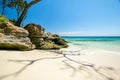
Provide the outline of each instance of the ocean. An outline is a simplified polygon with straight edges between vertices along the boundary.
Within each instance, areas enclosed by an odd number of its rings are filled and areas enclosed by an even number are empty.
[[[81,36],[83,37],[79,36],[62,36],[68,43],[69,47],[73,47],[74,45],[74,49],[76,46],[76,48],[81,49],[94,49],[92,48],[96,49],[108,51],[112,51],[115,52],[120,53],[120,36]]]

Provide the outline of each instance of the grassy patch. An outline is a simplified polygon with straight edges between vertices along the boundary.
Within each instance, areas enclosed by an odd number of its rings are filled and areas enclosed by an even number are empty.
[[[0,15],[0,22],[7,22],[9,20],[4,16]]]

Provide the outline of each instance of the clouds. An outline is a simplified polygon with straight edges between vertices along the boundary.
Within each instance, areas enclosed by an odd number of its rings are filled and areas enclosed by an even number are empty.
[[[119,36],[120,34],[118,33],[111,33],[101,32],[103,31],[96,33],[98,32],[94,32],[82,31],[73,31],[71,32],[62,32],[58,33],[59,35],[64,36]]]
[[[73,31],[75,32],[62,32],[58,33],[59,35],[66,36],[78,36],[82,34],[82,32],[77,32]]]

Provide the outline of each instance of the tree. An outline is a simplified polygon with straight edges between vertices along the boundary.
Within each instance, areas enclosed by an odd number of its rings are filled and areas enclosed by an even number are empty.
[[[17,14],[17,19],[18,19],[21,13],[25,7],[26,5],[27,7],[27,1],[23,0],[11,0],[7,5],[8,7],[16,10]]]
[[[6,8],[8,4],[11,0],[1,0],[0,2],[0,6],[2,10],[1,14],[4,15],[5,9]]]
[[[2,16],[4,14],[5,6],[6,0],[3,0],[3,4],[2,11]]]
[[[16,26],[20,26],[23,20],[23,21],[30,7],[33,6],[35,4],[43,0],[31,0],[31,2],[29,2],[30,0],[4,0],[2,2],[4,6],[2,7],[3,9],[2,9],[2,14],[4,14],[4,10],[6,6],[10,8],[15,9],[17,11],[17,19],[15,23]],[[8,1],[7,4],[6,1]],[[29,3],[28,3],[29,2]]]
[[[33,0],[29,3],[28,4],[23,10],[20,16],[16,22],[15,25],[20,26],[22,21],[23,21],[24,18],[30,7],[35,4],[41,1],[42,0]]]
[[[0,3],[1,4],[2,12],[1,14],[4,15],[4,13],[6,5],[6,0],[2,0]]]

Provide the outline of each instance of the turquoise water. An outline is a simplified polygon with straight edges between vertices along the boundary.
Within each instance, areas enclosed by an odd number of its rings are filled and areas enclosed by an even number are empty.
[[[120,36],[113,37],[111,36],[97,37],[91,36],[93,37],[82,37],[76,36],[78,37],[72,36],[64,36],[63,38],[68,41],[68,44],[73,44],[71,45],[79,47],[82,48],[80,47],[94,48],[105,50],[110,51],[120,52]]]

